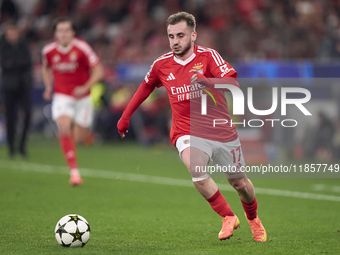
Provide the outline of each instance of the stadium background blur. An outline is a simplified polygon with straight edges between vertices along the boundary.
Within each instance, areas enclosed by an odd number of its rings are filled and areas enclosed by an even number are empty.
[[[34,90],[33,94],[34,110],[31,132],[42,132],[47,136],[53,136],[49,124],[42,113],[46,102],[42,100],[41,51],[42,47],[53,38],[50,24],[53,19],[60,16],[72,16],[78,29],[77,36],[86,40],[91,44],[100,58],[105,68],[105,77],[102,85],[106,88],[100,102],[96,102],[97,114],[93,129],[97,136],[97,142],[104,141],[116,142],[119,138],[116,127],[116,123],[129,100],[156,58],[170,50],[166,33],[165,21],[170,14],[183,10],[193,14],[197,20],[198,44],[216,49],[226,61],[233,65],[239,74],[241,87],[256,86],[257,92],[254,97],[254,105],[259,109],[268,109],[271,104],[271,86],[287,86],[279,78],[298,78],[294,85],[300,87],[308,86],[312,94],[312,99],[307,108],[314,114],[309,118],[304,118],[289,110],[286,118],[299,119],[299,126],[293,130],[282,126],[255,128],[238,128],[243,144],[243,149],[248,163],[261,163],[290,158],[300,159],[316,157],[328,162],[340,155],[340,124],[339,120],[340,94],[337,78],[340,74],[340,1],[334,0],[323,1],[267,0],[188,0],[165,0],[73,0],[2,0],[1,5],[1,29],[3,33],[5,23],[12,19],[16,20],[21,30],[29,41],[34,64]],[[165,90],[159,89],[146,101],[132,119],[129,137],[144,145],[159,143],[170,143],[168,137],[171,114]],[[4,116],[0,111],[0,139],[4,144]],[[313,78],[314,82],[304,83],[304,78]],[[248,114],[245,118],[250,119],[255,117]]]

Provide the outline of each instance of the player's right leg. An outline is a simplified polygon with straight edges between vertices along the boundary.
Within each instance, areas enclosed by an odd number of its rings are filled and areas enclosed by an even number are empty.
[[[92,124],[94,117],[94,110],[91,102],[90,97],[84,97],[84,98],[77,100],[75,105],[76,109],[75,114],[75,123],[73,131],[73,137],[76,144],[91,144],[91,138],[93,141],[93,137],[91,137],[91,133],[90,128]]]
[[[88,142],[90,133],[89,129],[85,127],[80,126],[79,124],[75,124],[73,130],[73,137],[75,144],[79,145],[83,145],[90,144],[90,142]]]
[[[254,240],[256,241],[265,242],[267,239],[267,234],[265,229],[262,224],[257,215],[257,201],[255,195],[254,187],[251,181],[249,180],[244,172],[242,172],[240,166],[244,166],[245,164],[242,151],[241,146],[239,139],[230,142],[220,143],[217,155],[214,159],[217,164],[224,166],[231,166],[231,172],[225,172],[227,179],[232,186],[237,192],[240,197],[241,202],[245,212],[246,217],[250,226]],[[234,158],[232,151],[236,152],[237,157]]]
[[[68,116],[60,116],[56,121],[57,123],[59,134],[60,145],[65,159],[69,167],[70,171],[70,178],[69,182],[71,186],[82,185],[83,181],[80,175],[77,164],[76,151],[75,147],[74,142],[71,135],[72,125],[72,119]]]
[[[229,239],[233,234],[233,230],[239,228],[239,221],[237,217],[233,212],[223,196],[220,192],[216,184],[209,174],[204,171],[200,168],[208,165],[210,159],[209,152],[205,152],[195,147],[190,147],[190,140],[189,136],[179,138],[176,145],[180,153],[180,156],[183,162],[189,171],[193,181],[193,183],[196,188],[200,193],[209,203],[214,211],[218,214],[223,217],[222,223],[222,228],[218,236],[220,240]]]
[[[71,176],[69,183],[73,186],[78,185],[82,185],[83,181],[80,175],[78,168],[76,154],[76,150],[74,142],[72,136],[72,128],[74,113],[74,99],[71,97],[59,94],[55,94],[53,99],[52,106],[52,115],[57,124],[60,144],[64,157],[69,167]]]

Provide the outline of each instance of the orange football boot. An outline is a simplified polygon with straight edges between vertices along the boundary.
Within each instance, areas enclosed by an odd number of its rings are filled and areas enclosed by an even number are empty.
[[[266,242],[267,240],[267,233],[260,220],[258,217],[257,217],[252,220],[247,219],[252,232],[252,235],[255,241],[260,242]]]
[[[72,174],[70,178],[69,183],[72,186],[79,186],[83,184],[83,180],[79,174]]]
[[[232,235],[233,237],[233,231],[240,227],[240,222],[237,216],[236,215],[234,216],[227,216],[223,219],[222,220],[222,228],[220,232],[219,233],[218,237],[220,240],[224,240],[229,239]]]

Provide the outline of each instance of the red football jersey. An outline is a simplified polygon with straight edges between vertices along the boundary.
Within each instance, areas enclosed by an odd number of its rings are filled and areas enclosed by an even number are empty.
[[[72,92],[76,86],[80,86],[86,83],[90,77],[90,68],[94,67],[100,62],[98,57],[88,43],[78,38],[74,38],[69,46],[63,47],[56,42],[49,43],[42,50],[44,63],[52,68],[54,77],[54,92],[73,96]]]
[[[237,78],[237,74],[233,67],[228,64],[215,50],[195,45],[193,56],[183,61],[175,57],[172,51],[158,58],[152,65],[141,86],[159,87],[164,86],[167,90],[172,111],[172,126],[170,136],[172,143],[175,145],[178,138],[184,135],[192,135],[211,140],[222,142],[234,141],[238,136],[234,125],[230,125],[231,120],[227,105],[227,101],[222,90],[214,90],[218,95],[219,100],[219,105],[215,106],[209,96],[207,100],[209,108],[208,109],[207,115],[201,115],[201,96],[204,91],[200,89],[199,85],[191,85],[190,82],[193,73],[188,71],[195,69],[207,78]],[[229,124],[213,126],[213,119],[223,119],[228,121]]]

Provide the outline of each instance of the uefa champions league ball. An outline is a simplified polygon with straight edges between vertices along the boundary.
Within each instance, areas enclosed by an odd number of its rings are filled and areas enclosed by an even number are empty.
[[[80,215],[74,214],[70,214],[61,218],[58,222],[55,228],[55,236],[57,241],[61,246],[68,247],[83,247],[88,241],[90,237],[90,227],[86,219]]]

